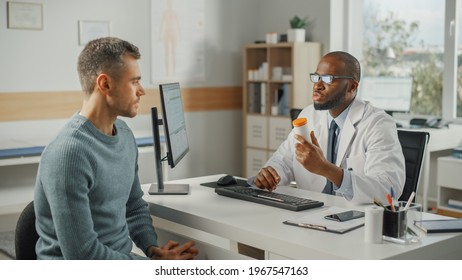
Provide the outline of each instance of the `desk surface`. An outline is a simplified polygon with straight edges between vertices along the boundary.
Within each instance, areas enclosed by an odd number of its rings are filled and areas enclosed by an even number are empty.
[[[456,125],[450,124],[448,129],[445,127],[440,129],[430,128],[397,128],[400,130],[421,131],[430,132],[430,137],[429,142],[427,148],[430,152],[451,149],[458,146],[462,145],[462,125]]]
[[[368,244],[364,242],[364,227],[352,231],[341,235],[286,225],[281,222],[312,213],[320,209],[314,209],[297,212],[262,205],[217,195],[212,188],[201,186],[200,183],[215,181],[223,175],[208,176],[174,181],[178,183],[190,183],[190,195],[177,195],[157,196],[145,195],[145,199],[150,205],[151,214],[158,217],[178,224],[210,233],[234,241],[243,243],[266,250],[269,254],[295,259],[427,259],[449,258],[455,258],[462,259],[462,233],[451,233],[424,235],[420,243],[407,245],[402,245],[386,242],[379,244]],[[324,202],[326,206],[334,206],[363,210],[364,206],[353,205],[342,198],[318,193],[286,187],[280,187],[277,191],[283,193],[319,200]],[[146,194],[150,185],[143,185],[143,189]],[[436,215],[424,213],[425,219]]]

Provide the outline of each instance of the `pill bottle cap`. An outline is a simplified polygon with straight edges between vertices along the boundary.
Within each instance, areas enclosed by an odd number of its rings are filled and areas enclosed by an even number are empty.
[[[294,127],[299,127],[304,125],[307,124],[307,119],[305,118],[298,118],[294,120],[293,121],[292,123]]]

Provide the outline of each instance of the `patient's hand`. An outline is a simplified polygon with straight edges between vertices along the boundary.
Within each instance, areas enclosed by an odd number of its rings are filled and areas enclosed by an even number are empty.
[[[199,251],[195,246],[195,241],[190,241],[180,245],[178,242],[169,240],[164,246],[160,247],[156,247],[152,246],[148,248],[147,254],[151,259],[170,260],[189,260],[194,259],[197,255]]]

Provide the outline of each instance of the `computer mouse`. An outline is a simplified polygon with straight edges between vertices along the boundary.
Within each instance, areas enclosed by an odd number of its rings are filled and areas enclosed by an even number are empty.
[[[226,186],[233,185],[237,184],[237,180],[231,175],[226,175],[218,179],[217,184],[221,186]]]

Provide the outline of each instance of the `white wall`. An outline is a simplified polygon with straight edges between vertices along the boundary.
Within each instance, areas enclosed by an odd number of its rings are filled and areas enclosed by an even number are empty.
[[[123,38],[138,46],[142,54],[140,65],[143,77],[142,83],[147,88],[157,88],[150,80],[151,74],[150,62],[151,58],[150,45],[150,0],[26,0],[43,4],[43,14],[44,28],[40,31],[6,29],[6,0],[0,0],[0,88],[0,92],[57,91],[80,90],[76,67],[77,58],[83,47],[78,45],[78,20],[103,20],[111,22],[111,35]],[[289,25],[289,20],[293,15],[308,16],[316,21],[311,39],[328,45],[329,35],[329,1],[303,0],[205,0],[205,30],[206,36],[205,81],[185,84],[189,87],[209,87],[240,86],[242,81],[242,52],[243,46],[256,40],[264,38],[264,34],[269,31],[285,33]],[[173,172],[173,178],[194,176],[217,173],[241,174],[242,152],[242,119],[241,110],[186,113],[186,118],[191,146],[191,152]]]
[[[78,20],[102,20],[111,22],[111,35],[125,39],[133,43],[139,47],[142,54],[140,65],[143,75],[143,83],[146,88],[157,87],[150,82],[150,63],[151,59],[150,46],[150,9],[151,1],[147,0],[132,1],[128,0],[49,0],[43,1],[29,0],[43,4],[43,23],[44,27],[41,31],[6,29],[6,19],[0,24],[0,80],[0,92],[80,90],[76,69],[77,57],[83,47],[78,45]],[[257,8],[257,1],[235,0],[231,1],[219,0],[205,0],[206,60],[206,81],[196,86],[219,86],[240,85],[242,58],[241,54],[242,46],[251,41],[256,29],[253,16],[254,12]],[[2,19],[6,18],[6,0],[0,0],[0,13]]]
[[[290,26],[289,20],[296,15],[302,18],[307,16],[310,21],[312,21],[312,27],[307,32],[307,39],[310,41],[322,42],[322,54],[330,49],[329,39],[330,41],[330,22],[329,9],[331,0],[327,1],[311,0],[287,0],[283,1],[279,0],[259,0],[259,11],[257,15],[258,21],[258,31],[257,36],[259,40],[264,40],[266,32],[276,32],[279,34],[286,34]]]

